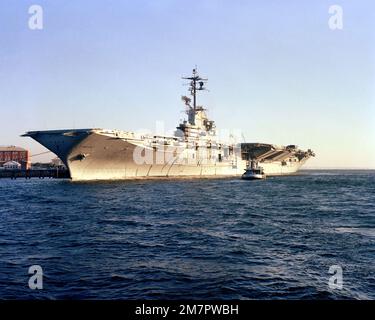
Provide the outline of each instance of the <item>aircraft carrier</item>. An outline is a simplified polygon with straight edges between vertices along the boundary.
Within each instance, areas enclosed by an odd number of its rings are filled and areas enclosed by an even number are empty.
[[[146,178],[177,177],[218,177],[241,176],[249,165],[256,165],[263,168],[266,176],[294,174],[314,154],[311,150],[303,151],[299,149],[295,145],[283,146],[261,143],[236,143],[222,142],[218,137],[215,122],[208,117],[206,108],[197,104],[197,93],[204,90],[207,80],[199,76],[196,69],[193,70],[192,76],[182,78],[188,81],[190,97],[182,96],[188,118],[181,122],[172,136],[144,134],[129,131],[111,130],[96,128],[37,131],[30,131],[22,135],[33,138],[59,157],[69,169],[72,180],[112,180]]]

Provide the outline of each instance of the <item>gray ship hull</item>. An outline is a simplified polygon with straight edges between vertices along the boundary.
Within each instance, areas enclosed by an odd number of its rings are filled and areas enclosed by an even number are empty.
[[[206,177],[226,177],[242,175],[250,162],[243,156],[243,148],[235,149],[232,155],[218,159],[217,150],[209,157],[211,161],[207,161],[194,154],[195,150],[191,149],[187,150],[187,146],[182,146],[178,149],[183,161],[176,161],[176,158],[168,156],[168,150],[152,148],[145,142],[146,138],[142,137],[136,137],[133,133],[100,129],[81,129],[73,130],[35,131],[29,132],[24,135],[31,137],[43,145],[58,156],[70,170],[71,179],[76,181],[95,180],[114,180],[171,177],[187,177],[191,178]],[[276,159],[268,158],[260,163],[267,176],[292,174],[298,171],[302,164],[306,161],[308,157],[295,161],[297,159],[291,151],[285,151],[282,158]],[[138,163],[134,159],[136,148],[141,146],[152,154],[152,163]],[[292,161],[284,161],[289,157]],[[276,149],[275,154],[281,154]],[[159,162],[155,159],[164,160]]]

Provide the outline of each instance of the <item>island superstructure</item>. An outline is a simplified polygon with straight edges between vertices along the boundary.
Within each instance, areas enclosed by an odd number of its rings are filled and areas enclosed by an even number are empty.
[[[254,164],[263,168],[266,176],[291,174],[297,172],[302,165],[314,154],[311,150],[303,151],[292,145],[286,147],[260,143],[246,143],[224,142],[218,138],[215,122],[208,117],[206,108],[197,104],[197,93],[204,90],[207,80],[199,76],[195,68],[192,75],[183,79],[188,80],[190,97],[182,96],[186,110],[187,118],[180,123],[172,136],[135,133],[136,132],[95,128],[37,131],[29,131],[23,135],[34,139],[58,156],[69,169],[72,180],[112,180],[160,177],[224,177],[241,175],[248,166]]]

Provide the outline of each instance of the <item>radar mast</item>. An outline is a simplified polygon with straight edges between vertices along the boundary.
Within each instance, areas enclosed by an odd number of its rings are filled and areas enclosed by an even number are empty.
[[[190,105],[191,99],[185,96],[182,97],[182,99],[189,108],[189,122],[194,125],[195,123],[195,114],[197,110],[197,91],[201,91],[206,90],[205,85],[207,83],[208,79],[202,78],[198,75],[197,68],[194,68],[192,72],[192,76],[188,77],[182,77],[182,79],[186,80],[190,80],[189,86],[189,90],[190,94],[193,98],[193,106]]]

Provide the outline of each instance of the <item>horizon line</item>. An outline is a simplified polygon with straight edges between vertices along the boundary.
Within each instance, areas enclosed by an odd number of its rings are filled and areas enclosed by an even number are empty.
[[[305,170],[375,170],[375,167],[303,167],[305,168],[301,168],[300,171]]]

